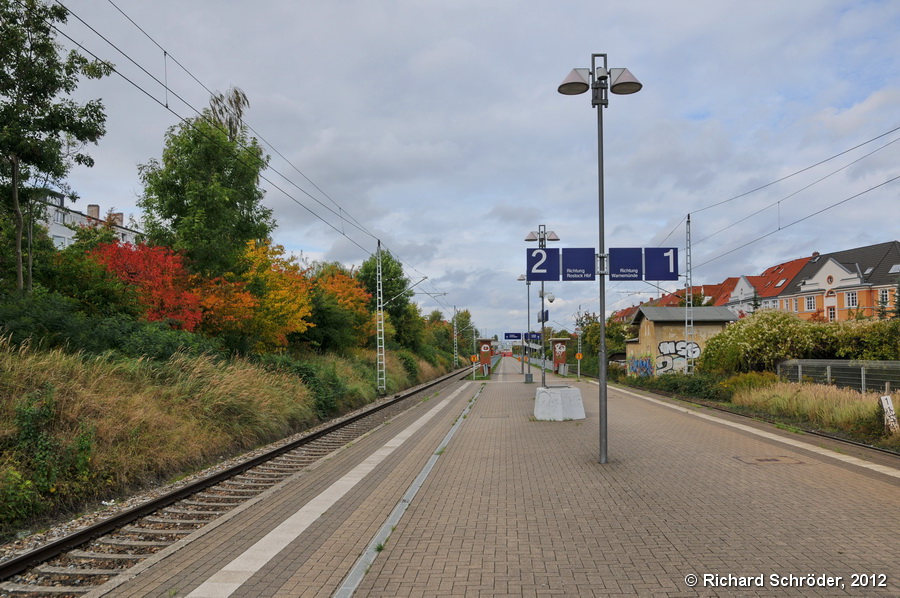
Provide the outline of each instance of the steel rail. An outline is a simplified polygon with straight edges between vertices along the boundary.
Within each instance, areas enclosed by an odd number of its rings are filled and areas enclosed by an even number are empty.
[[[471,371],[467,367],[442,376],[426,383],[395,394],[391,399],[375,405],[370,405],[339,421],[216,473],[199,479],[181,488],[170,491],[147,502],[123,511],[104,520],[86,527],[0,564],[0,581],[4,581],[36,565],[49,560],[65,552],[111,532],[143,517],[272,459],[310,443],[437,385]]]
[[[805,428],[793,422],[787,424],[776,419],[767,419],[764,414],[756,413],[751,415],[728,409],[712,401],[704,401],[680,395],[670,394],[660,391],[622,385],[623,389],[645,392],[676,400],[693,405],[705,407],[725,413],[750,420],[761,422],[775,426],[779,425],[789,425],[804,433],[860,448],[882,453],[896,457],[900,457],[900,452],[836,436],[820,431]],[[581,378],[588,378],[596,382],[597,378],[593,376],[582,374]]]

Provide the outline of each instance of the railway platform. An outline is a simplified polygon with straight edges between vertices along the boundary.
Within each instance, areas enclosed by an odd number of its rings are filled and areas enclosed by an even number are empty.
[[[586,419],[550,422],[533,419],[535,384],[525,384],[517,362],[505,357],[491,380],[462,382],[422,402],[415,408],[144,562],[87,596],[227,597],[370,596],[656,596],[660,597],[735,596],[900,596],[900,459],[869,459],[828,448],[815,439],[729,418],[682,404],[609,387],[609,463],[598,464],[599,436],[596,384],[567,381],[582,391]]]

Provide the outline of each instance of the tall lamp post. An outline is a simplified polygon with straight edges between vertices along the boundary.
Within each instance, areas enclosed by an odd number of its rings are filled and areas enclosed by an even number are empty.
[[[599,235],[598,251],[601,259],[601,266],[598,278],[599,282],[600,341],[599,356],[599,395],[600,445],[599,460],[601,464],[608,462],[607,439],[607,357],[605,315],[605,277],[608,272],[604,233],[604,178],[603,155],[603,125],[602,110],[608,106],[608,92],[623,95],[637,93],[643,86],[626,68],[607,69],[607,54],[601,53],[591,55],[591,68],[574,68],[558,88],[559,93],[566,95],[579,95],[592,89],[592,107],[597,108],[598,164]]]
[[[523,274],[518,277],[518,281],[526,281],[527,297],[527,323],[525,335],[523,338],[522,353],[522,371],[525,376],[525,383],[533,383],[533,376],[531,370],[531,364],[530,355],[526,354],[526,342],[530,342],[529,336],[530,334],[530,287],[531,281]],[[525,361],[528,360],[527,373],[525,373]]]

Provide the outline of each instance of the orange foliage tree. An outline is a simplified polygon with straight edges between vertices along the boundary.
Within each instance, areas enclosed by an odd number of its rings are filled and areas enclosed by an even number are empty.
[[[231,280],[221,276],[210,279],[194,276],[195,290],[199,297],[202,316],[198,331],[211,336],[223,337],[225,341],[244,336],[245,322],[251,321],[259,302],[247,289],[247,283],[239,280]]]
[[[369,337],[374,334],[374,324],[371,320],[369,311],[370,295],[352,273],[336,262],[315,265],[311,274],[313,286],[313,311],[312,318],[315,323],[315,328],[309,329],[302,335],[297,335],[296,340],[308,343],[319,351],[342,350],[366,344]]]
[[[307,276],[307,269],[302,267],[294,257],[287,255],[283,246],[251,241],[246,246],[243,258],[246,268],[242,277],[246,283],[246,289],[257,301],[251,317],[245,322],[247,331],[254,337],[254,348],[258,351],[271,351],[286,346],[289,334],[305,332],[313,324],[308,319],[312,312],[312,282]]]
[[[149,246],[143,243],[136,245],[116,242],[99,245],[88,253],[89,257],[117,276],[120,280],[136,289],[139,301],[145,309],[144,317],[150,321],[164,321],[174,328],[193,331],[201,321],[200,298],[191,289],[190,278],[181,255],[166,247],[158,246]]]

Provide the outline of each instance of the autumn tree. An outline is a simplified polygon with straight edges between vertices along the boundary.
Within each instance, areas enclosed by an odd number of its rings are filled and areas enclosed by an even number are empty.
[[[144,317],[149,321],[164,321],[173,328],[193,331],[201,321],[200,298],[191,288],[190,276],[184,265],[181,255],[166,247],[160,246],[149,246],[143,243],[136,245],[117,242],[100,245],[89,253],[90,257],[115,275],[124,283],[135,288],[140,302],[145,308]]]
[[[473,321],[469,310],[463,310],[455,313],[451,321],[455,328],[457,336],[457,344],[459,349],[460,355],[469,355],[474,349],[472,342],[474,338],[480,336],[480,333]]]
[[[203,111],[202,115],[169,128],[161,161],[154,159],[138,167],[145,190],[138,203],[144,211],[143,225],[150,242],[184,252],[193,271],[208,278],[216,278],[230,272],[240,274],[241,260],[248,242],[264,242],[275,227],[270,209],[261,204],[264,195],[259,177],[270,161],[256,139],[248,136],[246,126],[240,122],[247,96],[236,97],[233,90],[231,102],[224,100]]]
[[[312,283],[296,258],[286,255],[285,249],[279,245],[250,241],[245,248],[243,269],[248,292],[258,301],[250,320],[246,322],[245,330],[253,340],[253,349],[262,352],[281,349],[288,344],[288,335],[305,332],[312,324],[309,320],[312,310]]]
[[[193,289],[199,298],[201,317],[198,330],[208,336],[220,338],[225,346],[233,349],[249,349],[244,325],[253,319],[259,301],[247,289],[247,282],[240,280],[230,279],[223,276],[211,279],[195,276]]]
[[[29,186],[29,180],[40,177],[59,186],[74,163],[89,166],[93,164],[92,158],[79,149],[83,144],[96,142],[105,132],[105,116],[101,100],[93,100],[80,104],[68,97],[75,92],[79,77],[100,78],[112,72],[112,65],[99,61],[91,61],[74,50],[62,57],[62,48],[55,40],[55,24],[67,22],[68,11],[63,5],[36,0],[0,0],[0,132],[0,178],[9,182],[10,203],[2,202],[12,215],[15,231],[13,246],[16,266],[16,289],[24,290],[22,237],[25,227],[20,199],[21,190]]]
[[[370,297],[361,284],[352,273],[337,262],[315,264],[311,274],[313,286],[311,319],[315,325],[296,337],[297,342],[307,343],[319,351],[340,351],[365,344],[369,337],[374,333],[368,308]]]

